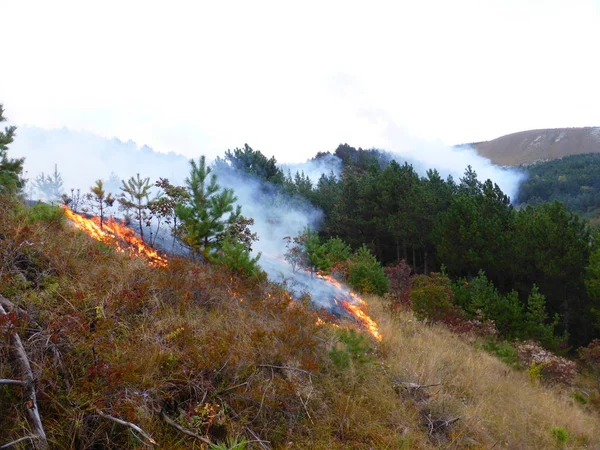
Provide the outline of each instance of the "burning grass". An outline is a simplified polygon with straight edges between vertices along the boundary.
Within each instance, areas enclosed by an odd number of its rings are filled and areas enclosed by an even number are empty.
[[[555,390],[531,385],[526,375],[511,369],[441,327],[423,325],[404,312],[391,317],[382,300],[372,296],[354,304],[377,319],[379,340],[355,327],[352,321],[339,321],[339,328],[318,323],[337,319],[313,311],[306,302],[294,300],[281,286],[267,282],[251,286],[218,267],[198,264],[172,257],[167,265],[158,267],[90,239],[61,222],[30,221],[27,211],[5,200],[0,203],[0,293],[19,307],[13,326],[19,331],[35,371],[41,415],[52,448],[139,448],[141,442],[128,428],[106,419],[106,414],[138,425],[165,449],[208,447],[201,441],[179,431],[169,421],[215,443],[238,436],[252,441],[250,448],[342,449],[397,448],[552,448],[558,445],[551,429],[564,428],[568,435],[567,448],[599,446],[598,422]],[[0,436],[7,441],[22,436],[23,412],[16,389],[0,386]],[[0,379],[18,376],[4,349],[0,353]],[[404,383],[441,385],[417,391]],[[444,427],[442,421],[458,417],[459,421]],[[429,423],[442,425],[431,433]]]

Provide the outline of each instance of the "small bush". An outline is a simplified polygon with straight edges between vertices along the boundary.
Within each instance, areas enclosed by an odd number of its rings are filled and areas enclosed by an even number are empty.
[[[522,343],[517,346],[518,359],[521,364],[529,368],[542,366],[540,370],[541,379],[550,382],[554,382],[569,385],[573,384],[577,370],[575,362],[566,359],[558,356],[540,346],[537,342],[531,340]]]
[[[367,249],[364,245],[353,254],[349,262],[348,275],[348,282],[357,291],[363,293],[373,293],[379,295],[383,295],[389,291],[390,283],[384,271],[376,257]]]
[[[261,254],[259,253],[256,257],[252,257],[246,246],[241,242],[235,241],[228,233],[222,243],[221,248],[213,259],[215,263],[224,265],[239,276],[247,278],[261,278],[262,271],[258,264]]]
[[[348,368],[352,361],[363,364],[371,361],[371,357],[369,354],[371,348],[368,341],[364,335],[359,334],[353,329],[348,330],[344,329],[340,329],[338,335],[340,341],[340,345],[334,348],[328,353],[331,360],[338,369],[343,370]]]
[[[58,225],[64,223],[65,219],[64,212],[60,207],[52,206],[43,203],[39,203],[31,207],[28,211],[28,219],[31,224],[42,222],[50,223]]]
[[[569,439],[569,435],[567,431],[562,427],[553,427],[551,430],[551,434],[555,437],[559,445],[563,445],[567,443]]]
[[[507,364],[513,366],[517,366],[519,362],[518,355],[516,348],[512,345],[506,341],[489,340],[483,344],[482,348],[497,357],[502,361]]]
[[[429,276],[425,275],[418,275],[412,278],[411,285],[410,298],[414,312],[419,320],[427,319],[435,321],[442,321],[446,319],[455,312],[455,307],[452,300],[452,292],[449,279],[437,273],[433,273]]]

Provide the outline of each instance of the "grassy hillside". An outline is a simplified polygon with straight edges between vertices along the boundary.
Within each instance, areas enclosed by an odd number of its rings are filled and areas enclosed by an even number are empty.
[[[489,141],[472,144],[479,154],[492,160],[495,164],[504,165],[524,165],[536,162],[550,160],[570,155],[600,152],[600,127],[587,127],[583,128],[567,128],[532,130],[514,133]]]
[[[239,279],[219,267],[174,258],[164,267],[153,267],[143,259],[130,257],[73,229],[60,210],[41,207],[29,210],[12,200],[0,199],[0,303],[8,312],[0,315],[3,342],[0,348],[0,379],[22,380],[21,368],[13,356],[15,334],[19,334],[31,363],[42,422],[51,448],[68,449],[137,448],[189,449],[198,448],[394,449],[443,448],[599,448],[600,424],[597,415],[576,403],[565,389],[532,383],[526,372],[515,370],[476,347],[474,338],[455,335],[445,328],[417,321],[410,312],[391,312],[386,299],[367,297],[371,315],[378,321],[383,338],[379,343],[351,323],[320,324],[338,319],[312,310],[306,301],[294,301],[280,285]],[[30,434],[21,386],[2,384],[0,388],[0,445]],[[13,448],[30,448],[25,440]]]

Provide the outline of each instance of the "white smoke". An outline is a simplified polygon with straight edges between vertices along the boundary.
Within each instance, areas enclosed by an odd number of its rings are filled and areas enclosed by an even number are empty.
[[[325,153],[317,158],[309,160],[303,163],[284,163],[279,165],[286,175],[291,175],[292,179],[296,173],[305,174],[311,181],[314,187],[317,183],[322,174],[328,175],[333,174],[336,178],[341,174],[342,168],[342,163],[341,159],[329,153]]]
[[[361,115],[369,120],[380,124],[385,141],[385,150],[392,154],[392,158],[401,164],[405,161],[412,165],[416,172],[425,177],[427,169],[436,169],[444,179],[450,175],[457,181],[463,176],[466,168],[470,165],[477,174],[480,182],[489,179],[500,187],[504,193],[512,199],[516,198],[520,185],[525,180],[526,175],[523,171],[512,168],[505,168],[494,164],[487,158],[480,156],[470,145],[464,145],[449,147],[438,141],[428,141],[413,137],[395,123],[385,111],[376,109],[362,110]]]
[[[189,160],[181,155],[156,153],[146,146],[138,147],[135,143],[103,138],[84,132],[73,132],[66,129],[48,131],[37,128],[23,127],[11,148],[10,157],[26,157],[25,167],[31,180],[41,172],[49,173],[56,163],[64,182],[65,191],[75,188],[87,192],[97,178],[108,180],[112,173],[124,180],[138,173],[143,177],[150,177],[152,184],[160,177],[167,178],[175,185],[183,185],[189,173]],[[217,174],[219,185],[234,190],[243,215],[254,219],[252,230],[258,234],[259,239],[253,246],[254,254],[262,253],[259,263],[273,281],[285,282],[293,293],[298,296],[307,291],[317,305],[339,313],[332,302],[333,298],[351,300],[347,292],[307,273],[295,271],[284,260],[286,237],[294,237],[308,227],[318,229],[323,213],[303,199],[290,197],[279,188],[246,175],[222,168]],[[480,157],[470,148],[450,148],[409,139],[402,131],[388,123],[386,134],[389,140],[388,148],[397,162],[409,161],[422,176],[429,168],[435,168],[444,176],[450,175],[459,179],[467,165],[471,165],[477,172],[481,180],[491,178],[509,195],[514,195],[521,179],[519,172],[503,170]],[[294,176],[296,171],[302,172],[310,178],[315,186],[321,174],[340,176],[342,161],[334,155],[323,155],[305,163],[287,164],[282,167]],[[167,250],[172,250],[172,239],[164,230],[158,241]],[[116,188],[113,177],[112,188]]]

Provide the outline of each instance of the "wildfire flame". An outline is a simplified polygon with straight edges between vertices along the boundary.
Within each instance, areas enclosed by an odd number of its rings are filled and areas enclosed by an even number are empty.
[[[343,308],[349,313],[354,316],[357,320],[373,337],[379,341],[383,338],[379,332],[377,323],[366,313],[363,311],[359,305],[353,304],[343,299],[339,304]]]
[[[73,222],[76,227],[95,239],[110,245],[118,251],[124,253],[128,253],[133,256],[146,258],[150,265],[163,267],[167,265],[167,258],[160,255],[143,241],[133,230],[119,223],[113,218],[109,218],[103,222],[101,227],[99,216],[88,218],[74,212],[65,206],[64,211],[66,216]],[[379,332],[377,323],[365,312],[366,303],[361,297],[346,288],[332,276],[317,273],[313,276],[334,287],[339,293],[332,301],[349,314],[376,339],[381,341],[382,337]],[[316,323],[325,324],[323,320],[319,318]],[[241,296],[238,301],[243,302],[244,300]]]
[[[365,312],[366,302],[359,296],[343,286],[340,282],[331,276],[317,273],[315,276],[328,283],[334,286],[343,293],[345,297],[349,297],[352,301],[345,299],[334,298],[333,301],[342,308],[349,314],[356,319],[358,323],[370,333],[373,337],[379,341],[381,341],[382,337],[379,331],[377,323]]]
[[[102,226],[99,217],[95,217],[87,218],[74,212],[70,209],[65,207],[64,210],[66,217],[71,220],[77,228],[83,231],[93,238],[97,240],[110,245],[118,251],[124,253],[128,253],[134,256],[140,256],[148,260],[150,265],[163,267],[167,265],[167,259],[159,254],[142,240],[133,230],[121,224],[111,217],[103,221]]]

